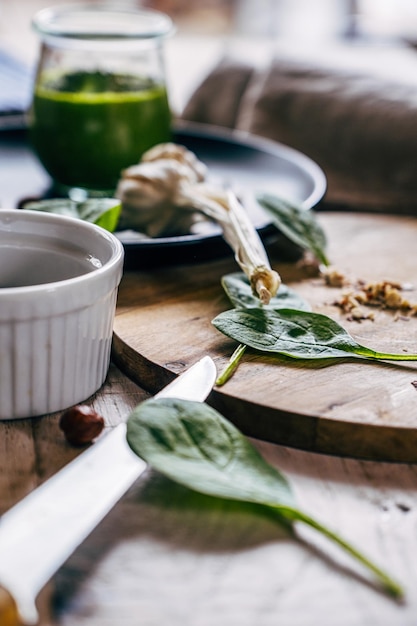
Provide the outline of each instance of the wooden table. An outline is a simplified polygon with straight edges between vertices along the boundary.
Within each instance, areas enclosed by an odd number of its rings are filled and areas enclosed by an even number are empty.
[[[401,606],[366,584],[355,565],[307,532],[298,540],[289,537],[278,525],[252,508],[195,494],[150,471],[140,479],[54,577],[40,597],[42,623],[63,626],[159,626],[164,623],[185,626],[262,626],[289,625],[356,626],[414,626],[417,622],[417,541],[416,526],[417,504],[417,468],[413,465],[368,462],[315,454],[255,440],[255,444],[270,462],[286,473],[303,508],[347,538],[405,585],[406,601]],[[5,511],[83,451],[67,445],[58,426],[59,414],[38,418],[0,423],[0,513]],[[5,180],[0,192],[2,207],[10,206],[23,196],[39,193],[47,180],[26,146],[24,136],[3,134],[0,138],[0,164]],[[105,386],[88,402],[105,417],[107,431],[126,418],[133,407],[149,395],[112,365]]]

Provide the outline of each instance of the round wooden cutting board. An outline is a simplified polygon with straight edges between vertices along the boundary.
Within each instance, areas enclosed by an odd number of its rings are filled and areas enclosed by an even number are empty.
[[[329,362],[303,361],[264,355],[247,350],[235,374],[224,386],[215,388],[208,401],[249,436],[311,451],[384,461],[417,462],[417,362],[374,362],[349,359]],[[217,314],[231,307],[220,283],[222,275],[239,271],[233,257],[202,264],[165,267],[139,272],[126,272],[120,287],[114,330],[113,358],[119,367],[134,380],[153,393],[205,354],[212,356],[220,373],[237,345],[212,327],[211,321]],[[387,279],[414,284],[416,288],[406,294],[410,301],[417,302],[417,219],[411,217],[332,212],[317,214],[328,238],[328,254],[333,264],[351,276],[371,281]],[[417,353],[417,316],[406,316],[390,311],[375,310],[375,320],[351,321],[334,304],[342,289],[325,286],[321,279],[310,275],[306,269],[294,263],[274,263],[276,252],[272,244],[268,249],[272,264],[280,273],[284,282],[310,301],[313,310],[327,314],[338,320],[359,343],[379,351]]]

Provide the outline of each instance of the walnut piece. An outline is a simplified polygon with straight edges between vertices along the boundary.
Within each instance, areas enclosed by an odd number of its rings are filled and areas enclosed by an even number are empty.
[[[365,319],[374,319],[374,313],[366,311],[364,307],[383,310],[383,309],[405,313],[411,315],[417,315],[417,303],[410,302],[408,298],[404,297],[403,292],[414,290],[411,285],[401,283],[397,281],[385,280],[367,282],[362,279],[351,279],[342,271],[332,266],[327,268],[321,268],[321,275],[326,285],[330,287],[350,287],[350,291],[344,291],[340,297],[333,304],[337,306],[352,319],[358,321]]]

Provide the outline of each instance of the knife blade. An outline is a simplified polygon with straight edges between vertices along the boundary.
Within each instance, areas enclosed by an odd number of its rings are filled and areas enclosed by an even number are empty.
[[[0,626],[17,626],[21,624],[36,624],[38,617],[36,606],[37,595],[49,579],[111,509],[132,484],[146,469],[146,463],[132,452],[126,441],[126,423],[118,426],[0,517]],[[155,397],[172,397],[203,402],[210,393],[216,379],[216,366],[208,355],[197,362],[158,393]]]

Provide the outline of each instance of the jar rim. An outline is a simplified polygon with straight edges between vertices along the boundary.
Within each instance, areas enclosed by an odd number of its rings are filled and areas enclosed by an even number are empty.
[[[67,4],[69,5],[54,6],[45,8],[36,13],[32,20],[32,25],[39,35],[45,37],[68,38],[80,40],[92,39],[97,40],[116,40],[137,39],[141,40],[161,38],[171,34],[173,30],[173,22],[169,16],[159,11],[111,5],[89,4]]]

